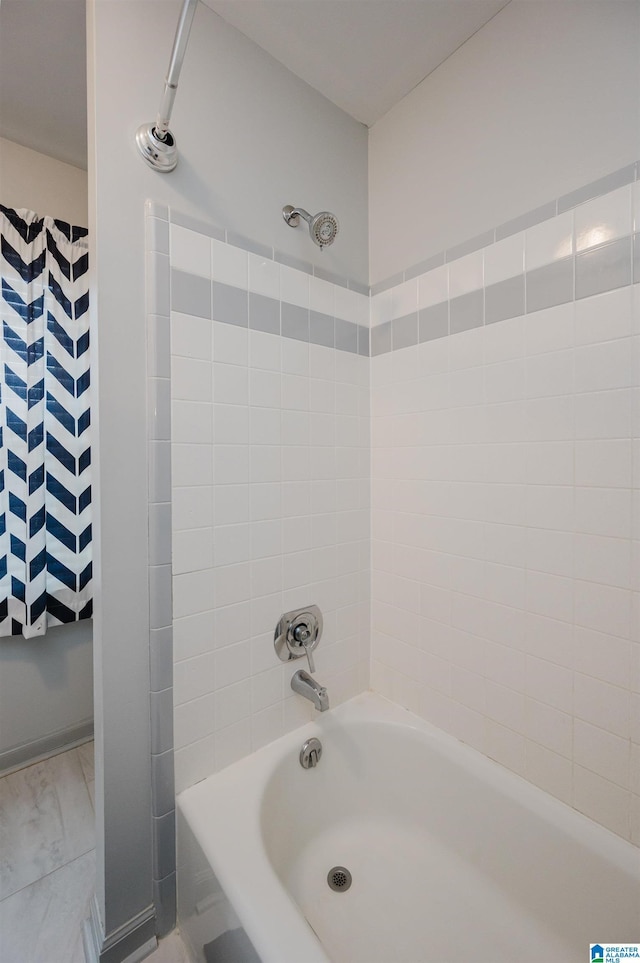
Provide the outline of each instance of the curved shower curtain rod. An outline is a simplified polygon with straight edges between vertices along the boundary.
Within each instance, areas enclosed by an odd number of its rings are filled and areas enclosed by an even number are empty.
[[[155,123],[141,124],[136,133],[136,144],[143,158],[156,171],[168,173],[176,167],[178,156],[175,138],[169,129],[169,124],[181,69],[198,0],[184,0],[177,27],[163,94]]]

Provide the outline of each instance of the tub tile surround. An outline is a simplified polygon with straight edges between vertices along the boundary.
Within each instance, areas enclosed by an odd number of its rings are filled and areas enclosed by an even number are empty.
[[[630,168],[601,183],[614,189],[601,197],[586,189],[543,211],[544,219],[485,247],[412,277],[411,272],[371,297],[372,525],[372,687],[460,738],[623,837],[640,845],[640,553],[639,548],[640,490],[640,279],[637,256],[640,221],[640,183],[618,183],[635,172]]]
[[[154,223],[170,217],[167,209],[147,205],[147,247],[159,247],[149,266],[150,587],[152,630],[152,729],[155,781],[156,867],[171,865],[161,857],[173,818],[174,788],[168,768],[174,763],[177,792],[310,719],[314,709],[290,692],[290,676],[301,664],[280,664],[273,648],[273,631],[282,612],[314,601],[321,606],[325,630],[316,657],[317,670],[335,705],[368,687],[369,649],[369,296],[362,286],[275,256],[238,237],[173,214],[168,234]],[[174,702],[174,729],[169,731],[161,703],[167,698]],[[170,262],[170,301],[163,293]],[[160,477],[171,457],[170,482]]]
[[[151,613],[152,712],[170,697],[175,705],[175,729],[153,745],[156,845],[166,849],[175,789],[184,788],[308,720],[314,710],[289,692],[292,665],[277,664],[270,639],[283,610],[315,600],[328,616],[317,669],[336,703],[366,688],[371,665],[371,687],[452,733],[627,839],[640,845],[640,668],[638,540],[640,458],[638,436],[640,188],[633,165],[369,289],[328,274],[158,205],[148,206]],[[369,551],[371,555],[371,632],[369,628]],[[155,867],[172,865],[158,855]]]

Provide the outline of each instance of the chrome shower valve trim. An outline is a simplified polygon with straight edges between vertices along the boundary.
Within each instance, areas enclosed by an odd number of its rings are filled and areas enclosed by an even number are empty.
[[[288,661],[306,656],[308,661],[310,673],[315,671],[312,652],[318,644],[322,633],[323,623],[322,615],[319,608],[315,604],[288,612],[282,615],[276,627],[274,635],[274,646],[277,654],[281,661]]]

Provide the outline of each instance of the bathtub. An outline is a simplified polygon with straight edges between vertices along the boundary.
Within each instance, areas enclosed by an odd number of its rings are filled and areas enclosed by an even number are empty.
[[[381,697],[367,692],[189,789],[178,796],[178,898],[180,927],[194,959],[201,963],[519,963],[587,963],[590,942],[640,943],[640,851],[480,754]],[[317,768],[303,770],[298,759],[302,743],[312,735],[322,740],[323,754]],[[351,872],[351,885],[333,891],[326,880],[336,865]]]

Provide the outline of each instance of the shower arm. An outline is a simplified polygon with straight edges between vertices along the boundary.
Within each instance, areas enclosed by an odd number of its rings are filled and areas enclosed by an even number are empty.
[[[184,0],[177,27],[163,93],[157,116],[156,122],[142,125],[136,133],[136,142],[139,150],[146,162],[155,170],[162,172],[171,172],[175,167],[178,159],[176,141],[169,129],[169,125],[178,85],[179,78],[189,38],[194,15],[198,0]]]

